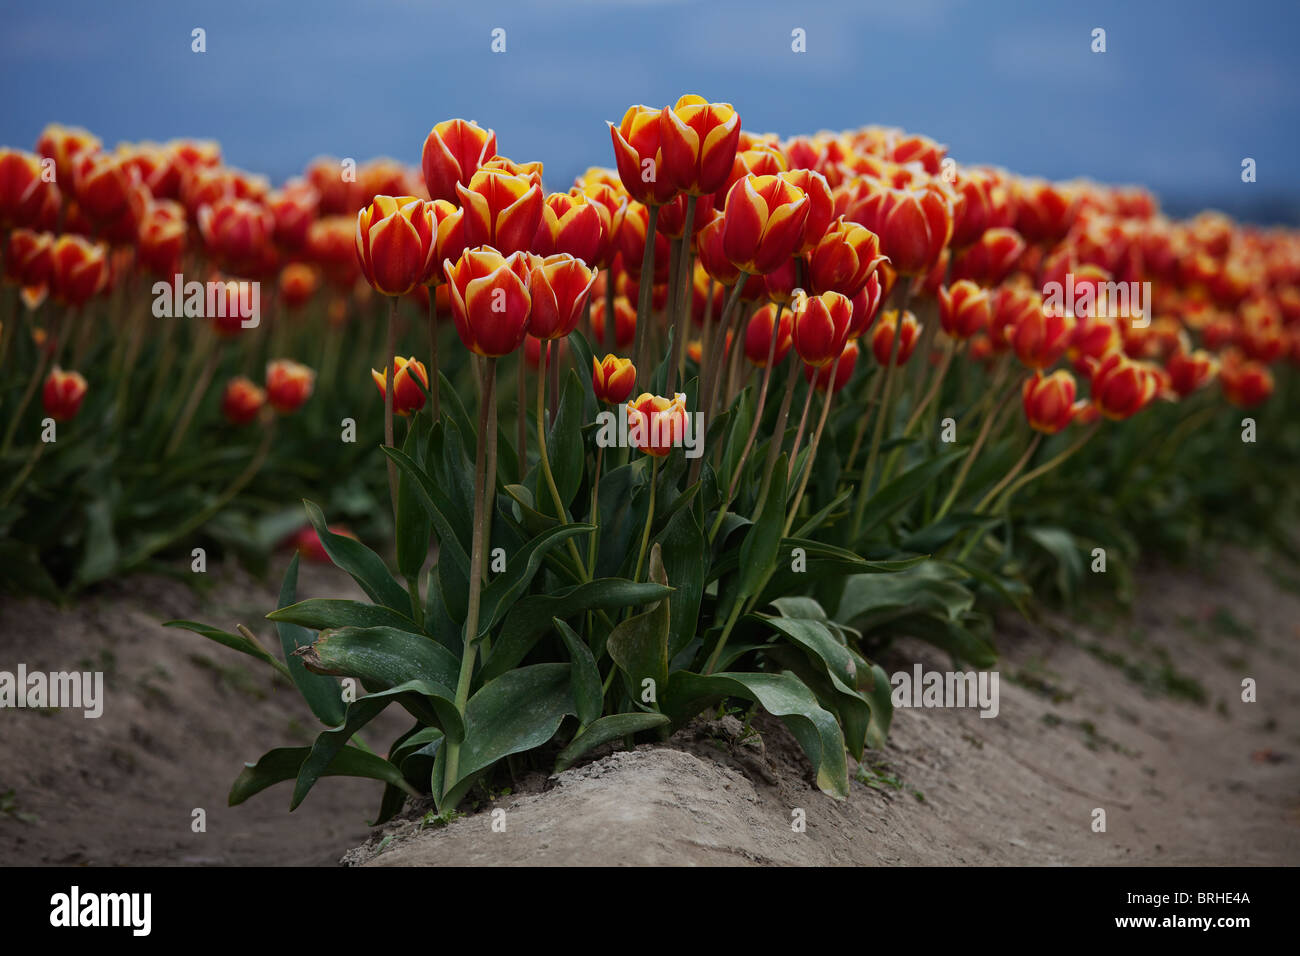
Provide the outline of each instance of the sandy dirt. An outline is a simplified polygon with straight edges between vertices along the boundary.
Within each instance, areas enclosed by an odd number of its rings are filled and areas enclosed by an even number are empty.
[[[847,802],[834,802],[813,788],[807,763],[781,724],[760,718],[748,737],[734,717],[692,724],[665,746],[610,753],[549,780],[540,776],[445,827],[426,827],[417,808],[383,831],[370,831],[380,791],[372,782],[325,779],[294,814],[287,813],[288,787],[276,787],[233,809],[224,797],[241,765],[272,746],[307,744],[314,720],[294,692],[258,664],[188,633],[162,629],[162,619],[188,617],[223,626],[246,622],[269,644],[274,632],[260,617],[274,604],[274,589],[231,572],[205,597],[175,582],[149,578],[113,585],[65,611],[27,600],[0,603],[0,670],[94,668],[105,670],[109,699],[98,721],[67,711],[0,710],[0,798],[0,854],[0,864],[332,864],[340,861],[383,865],[546,864],[1300,864],[1300,569],[1232,551],[1206,564],[1213,572],[1160,568],[1143,572],[1135,611],[1050,616],[1034,624],[1006,615],[998,628],[1000,713],[984,720],[973,710],[899,710],[886,751],[869,754]],[[948,668],[942,654],[905,640],[885,659],[886,671]],[[332,569],[304,568],[301,596],[355,595],[351,581]],[[396,717],[367,738],[382,746],[403,727]],[[1258,703],[1241,702],[1242,677],[1258,681]],[[207,811],[207,833],[191,832],[192,810]],[[1106,832],[1092,830],[1096,808],[1106,810]],[[800,809],[807,823],[802,833],[791,827]]]

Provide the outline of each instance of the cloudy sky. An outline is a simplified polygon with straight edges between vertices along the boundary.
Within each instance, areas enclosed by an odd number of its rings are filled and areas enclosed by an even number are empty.
[[[47,0],[7,10],[0,40],[0,84],[7,93],[0,119],[0,144],[30,146],[48,120],[88,126],[107,141],[195,136],[218,138],[231,164],[284,179],[320,153],[360,159],[383,154],[416,163],[424,135],[440,119],[463,115],[497,130],[501,151],[514,158],[544,160],[548,187],[560,188],[589,164],[613,165],[605,120],[617,121],[629,103],[660,105],[687,91],[734,103],[746,128],[787,134],[876,123],[902,126],[939,138],[960,161],[996,163],[1026,173],[1150,184],[1176,212],[1211,204],[1256,218],[1296,221],[1300,214],[1300,6],[1296,0],[901,0],[494,0],[318,0],[292,4],[250,0]],[[1242,157],[1257,161],[1258,183],[1240,182]],[[191,30],[206,30],[207,53],[191,53]],[[1091,52],[1092,30],[1106,29],[1106,53]],[[806,53],[791,52],[794,29],[806,31]],[[506,52],[492,53],[492,32],[504,29]]]

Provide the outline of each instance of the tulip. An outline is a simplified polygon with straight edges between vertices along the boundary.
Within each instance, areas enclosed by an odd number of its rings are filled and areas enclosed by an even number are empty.
[[[405,358],[398,356],[393,359],[392,375],[393,389],[393,411],[404,416],[423,408],[426,400],[426,392],[429,387],[429,377],[425,366],[413,357]],[[386,395],[385,383],[386,379],[385,373],[371,369],[372,378],[376,384],[382,397]]]
[[[1062,239],[1073,224],[1078,208],[1080,197],[1077,191],[1069,187],[1062,187],[1040,180],[1029,180],[1016,183],[1013,187],[1016,209],[1015,229],[1029,242],[1049,245]]]
[[[109,280],[109,265],[104,246],[92,243],[80,235],[64,234],[55,239],[52,252],[51,289],[56,300],[73,307],[82,305],[105,288]]]
[[[266,371],[266,389],[268,402],[276,411],[285,414],[292,413],[302,406],[311,395],[314,387],[315,374],[310,368],[288,359],[279,359],[268,363]]]
[[[773,364],[778,365],[784,360],[793,344],[793,330],[794,320],[789,311],[774,304],[768,304],[754,313],[748,322],[743,345],[746,357],[756,366],[763,368],[767,366],[769,351],[773,351]],[[772,346],[773,326],[777,324],[776,343]],[[778,307],[780,311],[779,323],[777,317]]]
[[[467,185],[481,166],[496,155],[497,144],[495,131],[479,128],[476,123],[453,118],[435,125],[426,138],[422,150],[421,165],[426,186],[431,199],[453,201],[457,199],[457,187]]]
[[[1137,362],[1118,352],[1113,352],[1096,366],[1091,375],[1091,398],[1101,415],[1112,420],[1121,420],[1131,417],[1148,404],[1156,394],[1159,384],[1159,378],[1146,363]]]
[[[45,286],[50,280],[53,267],[54,236],[46,232],[37,232],[24,228],[18,228],[10,234],[4,257],[5,276],[24,288],[37,288]]]
[[[875,234],[859,224],[845,221],[842,217],[834,222],[814,245],[808,263],[808,277],[814,292],[836,291],[853,298],[860,292],[880,264],[888,259],[880,254],[879,241]]]
[[[1274,390],[1274,381],[1271,371],[1263,363],[1245,358],[1241,353],[1234,349],[1223,355],[1219,376],[1224,395],[1234,405],[1241,408],[1249,408],[1257,405],[1268,399]]]
[[[1090,318],[1082,318],[1078,320],[1067,351],[1070,362],[1081,372],[1085,372],[1092,367],[1095,362],[1103,359],[1111,352],[1121,348],[1122,338],[1118,327],[1113,319],[1099,316]]]
[[[310,227],[317,217],[320,203],[320,195],[315,188],[300,180],[290,182],[281,190],[270,195],[267,200],[267,206],[274,220],[274,240],[287,250],[300,250],[305,245]]]
[[[970,280],[958,280],[948,287],[939,288],[939,314],[941,326],[944,332],[953,338],[964,341],[987,328],[992,319],[992,303],[990,294]]]
[[[244,425],[254,420],[266,403],[267,397],[266,391],[244,376],[240,376],[229,380],[223,391],[221,401],[221,413],[232,425]]]
[[[280,273],[279,286],[280,296],[286,307],[291,310],[299,309],[308,303],[315,294],[319,285],[319,277],[317,271],[313,266],[303,263],[291,263]]]
[[[687,195],[699,196],[716,192],[725,184],[736,157],[740,133],[740,118],[730,104],[710,103],[700,96],[689,94],[681,97],[672,108],[664,107],[660,115],[660,134],[662,166],[658,173]]]
[[[228,197],[216,199],[212,204],[201,206],[198,211],[199,231],[206,247],[216,258],[233,272],[239,273],[260,257],[264,249],[269,246],[274,232],[275,220],[269,209],[257,201]]]
[[[542,221],[544,203],[540,182],[528,175],[512,174],[502,169],[484,168],[474,173],[467,185],[456,184],[456,194],[464,211],[464,233],[467,247],[490,245],[505,254],[528,250]]]
[[[883,299],[880,272],[873,273],[860,291],[852,298],[853,308],[853,317],[849,331],[849,339],[856,339],[863,335],[876,317]]]
[[[82,154],[99,152],[102,146],[101,141],[86,130],[78,127],[65,127],[58,124],[49,124],[42,133],[36,144],[36,150],[42,157],[54,159],[57,178],[67,184],[72,184],[74,177],[74,164]]]
[[[971,169],[961,171],[955,187],[962,200],[955,211],[952,245],[955,249],[963,250],[979,241],[987,231],[1009,227],[1014,215],[1010,191],[999,175],[989,170]]]
[[[626,112],[619,126],[609,125],[619,177],[623,187],[631,198],[647,206],[657,206],[667,202],[675,196],[678,188],[663,170],[664,156],[661,147],[661,111],[644,106],[631,106]],[[728,171],[734,156],[734,145],[733,154],[727,161]]]
[[[1166,367],[1171,390],[1181,398],[1185,398],[1208,383],[1218,371],[1219,363],[1212,355],[1203,349],[1189,350],[1184,343],[1169,357]]]
[[[306,247],[307,258],[320,267],[324,275],[337,290],[350,292],[362,272],[356,249],[356,216],[329,215],[319,219],[309,228]]]
[[[413,196],[375,196],[371,204],[358,212],[356,221],[355,246],[357,260],[366,279],[377,292],[390,296],[406,295],[432,273],[435,249],[435,230],[432,211],[429,205]]]
[[[43,181],[41,161],[37,156],[23,151],[4,148],[0,150],[0,231],[16,226],[23,227],[37,225],[39,216],[53,183]]]
[[[646,238],[650,228],[650,208],[637,201],[626,205],[611,223],[614,233],[614,248],[621,256],[625,270],[638,277],[645,262]],[[669,272],[669,240],[665,234],[655,231],[652,266],[654,282],[667,280]]]
[[[637,318],[636,309],[629,298],[625,296],[617,296],[614,301],[614,337],[613,344],[621,350],[634,343]],[[606,342],[606,301],[600,297],[593,299],[591,320],[593,335],[597,342]]]
[[[158,276],[170,278],[180,270],[181,260],[186,248],[188,229],[184,207],[177,201],[155,199],[150,202],[140,226],[137,248],[138,260],[142,266]]]
[[[72,181],[73,191],[80,209],[98,226],[103,227],[124,219],[137,226],[149,197],[143,185],[139,171],[120,154],[86,152],[79,155],[75,163]]]
[[[582,319],[596,275],[582,261],[564,252],[544,257],[529,255],[529,291],[531,299],[531,312],[528,325],[528,333],[539,339],[549,340],[567,337]]]
[[[723,242],[725,223],[725,215],[719,211],[699,232],[696,239],[698,261],[705,272],[721,286],[733,286],[738,280],[740,271],[727,256]]]
[[[65,372],[56,365],[47,375],[42,390],[42,399],[44,410],[48,416],[60,422],[71,420],[76,416],[87,391],[87,383],[84,377],[76,372]]]
[[[1054,364],[1065,352],[1071,341],[1076,322],[1071,314],[1055,310],[1040,309],[1035,312],[1025,312],[1007,334],[1007,339],[1019,360],[1029,369],[1045,369]]]
[[[690,201],[695,198],[685,194],[680,195],[659,207],[656,223],[656,228],[659,234],[671,239],[681,239],[687,229],[686,217],[689,210]],[[690,226],[690,233],[693,238],[711,221],[716,212],[711,203],[696,203]]]
[[[326,551],[314,526],[309,524],[301,528],[289,538],[289,544],[305,561],[322,564],[332,563]],[[357,535],[343,525],[330,525],[327,530],[332,534],[341,535],[357,541]]]
[[[959,252],[952,260],[952,278],[957,279],[970,279],[986,287],[998,284],[1014,271],[1026,248],[1025,242],[1017,232],[1008,228],[993,228],[984,232],[976,242]]]
[[[722,241],[725,254],[734,266],[749,274],[766,274],[787,263],[802,241],[804,227],[809,214],[809,200],[802,190],[777,176],[751,176],[737,182],[728,194],[725,204]]]
[[[1075,403],[1076,385],[1073,376],[1066,370],[1058,370],[1045,377],[1040,370],[1025,380],[1022,389],[1022,402],[1027,421],[1034,430],[1049,435],[1056,434],[1070,425],[1079,410]]]
[[[834,198],[828,182],[822,174],[812,170],[796,169],[779,173],[779,177],[802,191],[809,199],[809,213],[804,228],[804,233],[796,254],[811,254],[831,228],[835,219]],[[864,241],[854,233],[841,233],[842,237],[847,235],[854,244]],[[879,251],[876,245],[867,258],[878,256]],[[829,291],[829,287],[818,291]],[[837,288],[833,291],[846,291]]]
[[[950,238],[953,226],[953,206],[951,197],[946,191],[933,184],[921,189],[896,189],[877,184],[870,185],[865,195],[851,204],[837,203],[837,211],[852,221],[858,222],[877,235],[883,252],[888,257],[893,268],[905,277],[925,274],[939,258]]]
[[[542,256],[566,253],[594,267],[606,262],[613,239],[613,218],[609,207],[579,192],[549,194],[545,197],[541,220],[531,245],[532,252]]]
[[[672,400],[648,393],[644,393],[627,405],[628,439],[632,446],[646,454],[659,458],[667,456],[675,446],[682,444],[687,424],[687,413],[685,407],[685,395],[678,393]]]
[[[827,292],[820,295],[796,297],[792,307],[793,315],[792,341],[797,354],[807,364],[820,367],[836,359],[843,351],[853,317],[852,300],[839,292]]]
[[[916,346],[920,330],[920,326],[912,312],[908,311],[903,316],[901,328],[896,332],[898,325],[898,310],[888,310],[882,313],[871,334],[871,343],[873,354],[879,364],[886,366],[890,365],[890,356],[896,333],[898,337],[898,351],[895,366],[905,365]]]
[[[759,143],[738,151],[727,179],[715,195],[715,205],[722,203],[730,189],[737,181],[748,175],[776,175],[790,169],[780,147]]]
[[[821,366],[803,365],[804,377],[817,391],[825,391],[833,376],[832,392],[840,392],[851,379],[855,370],[859,354],[859,347],[856,341],[850,339],[846,344],[843,352],[837,360]]]
[[[456,263],[445,260],[443,266],[448,285],[453,317],[458,334],[467,348],[479,355],[497,357],[511,353],[521,345],[528,330],[531,301],[529,289],[530,269],[526,253],[514,253],[507,257],[490,246],[465,251]]]
[[[610,353],[602,361],[593,357],[593,390],[597,400],[608,404],[617,405],[627,400],[636,385],[636,370],[630,359],[618,357]]]

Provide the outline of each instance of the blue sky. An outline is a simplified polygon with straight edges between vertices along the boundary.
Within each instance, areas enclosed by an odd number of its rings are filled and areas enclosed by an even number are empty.
[[[0,143],[29,146],[48,120],[88,126],[109,142],[195,135],[220,139],[230,163],[283,180],[319,153],[364,158],[383,154],[416,163],[424,136],[438,120],[461,115],[497,129],[501,152],[520,160],[543,159],[549,188],[563,188],[587,164],[613,165],[605,120],[617,120],[629,103],[662,104],[687,91],[734,103],[746,128],[787,134],[876,123],[904,126],[944,141],[960,161],[997,163],[1025,173],[1149,184],[1177,211],[1212,205],[1265,220],[1300,221],[1300,2],[1133,0],[808,0],[565,0],[453,3],[442,0],[317,0],[292,4],[253,0],[56,0],[20,5],[8,0],[0,42],[0,85],[6,92]],[[1257,160],[1258,183],[1240,182],[1241,159]],[[192,28],[206,29],[207,53],[190,52]],[[1091,53],[1091,30],[1106,29],[1107,53]],[[791,30],[806,30],[807,53],[791,52]],[[491,52],[492,29],[506,30],[506,53]]]

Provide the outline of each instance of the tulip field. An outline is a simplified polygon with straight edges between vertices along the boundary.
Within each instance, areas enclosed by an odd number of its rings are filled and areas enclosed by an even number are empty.
[[[1240,224],[1217,212],[1170,219],[1143,187],[1047,181],[960,161],[929,135],[875,126],[809,135],[750,131],[730,105],[687,94],[669,106],[631,106],[576,183],[553,184],[522,143],[460,118],[409,131],[411,164],[319,158],[282,185],[227,165],[216,141],[105,144],[91,131],[51,124],[33,144],[0,149],[0,590],[69,606],[132,575],[163,574],[191,582],[222,566],[286,574],[264,620],[170,620],[158,640],[211,641],[255,659],[298,690],[318,722],[310,746],[254,739],[246,767],[230,766],[232,805],[281,783],[292,810],[328,775],[376,780],[377,823],[426,798],[445,819],[526,768],[553,773],[614,750],[665,740],[701,716],[765,713],[790,729],[821,792],[847,799],[854,767],[888,748],[895,703],[881,656],[902,636],[930,643],[959,668],[994,668],[998,616],[1133,598],[1145,559],[1194,559],[1211,540],[1266,544],[1293,555],[1300,451],[1295,365],[1300,364],[1300,232]],[[302,562],[332,562],[365,596],[298,598]],[[368,726],[385,709],[404,713],[405,733],[381,741]]]

